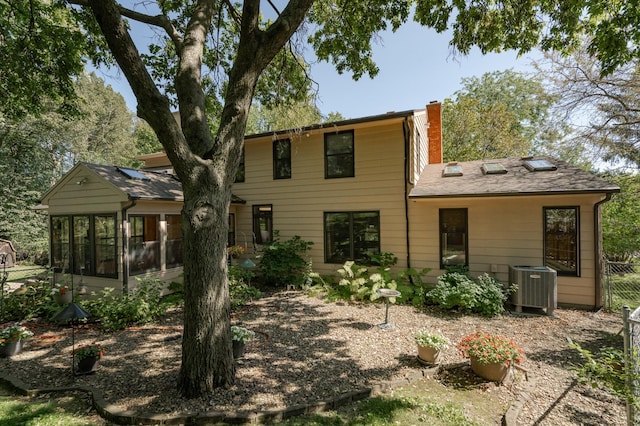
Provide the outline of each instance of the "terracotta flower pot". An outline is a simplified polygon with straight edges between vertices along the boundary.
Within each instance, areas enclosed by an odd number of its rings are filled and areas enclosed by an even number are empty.
[[[11,341],[0,347],[0,357],[4,358],[13,356],[21,352],[23,343],[21,339],[19,340]]]
[[[495,363],[483,364],[477,361],[476,357],[470,357],[470,362],[472,371],[477,375],[485,379],[492,381],[499,382],[499,383],[503,382],[509,372],[509,364],[505,362],[506,363]]]
[[[428,346],[418,346],[418,356],[419,360],[424,362],[428,364],[438,364],[441,351],[432,347]]]

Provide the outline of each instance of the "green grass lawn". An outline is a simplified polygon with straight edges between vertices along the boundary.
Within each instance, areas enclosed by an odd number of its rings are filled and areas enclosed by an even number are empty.
[[[0,385],[0,426],[52,426],[56,425],[75,426],[106,426],[111,424],[97,415],[91,407],[89,397],[84,393],[63,393],[58,395],[48,394],[36,397],[29,397],[17,395],[4,385]]]
[[[23,282],[28,279],[35,278],[42,274],[46,273],[47,269],[43,267],[36,265],[19,265],[14,267],[5,269],[8,274],[7,281],[12,282]],[[0,273],[4,272],[0,268]]]
[[[325,413],[295,417],[277,424],[289,426],[336,426],[340,425],[359,426],[415,425],[422,424],[436,426],[472,426],[499,425],[508,408],[490,393],[477,389],[469,389],[448,387],[433,379],[424,379],[396,389],[390,393],[378,397],[366,399]]]
[[[295,417],[277,424],[292,426],[308,425],[313,426],[345,425],[356,426],[414,425],[425,424],[436,426],[470,426],[499,425],[507,407],[490,393],[477,389],[467,389],[447,387],[434,380],[426,379],[396,389],[389,393],[378,397],[366,399],[325,413]],[[0,384],[0,426],[42,426],[65,425],[78,426],[82,425],[107,426],[112,424],[98,416],[91,407],[88,395],[81,393],[65,393],[57,395],[51,394],[34,397],[19,396]]]

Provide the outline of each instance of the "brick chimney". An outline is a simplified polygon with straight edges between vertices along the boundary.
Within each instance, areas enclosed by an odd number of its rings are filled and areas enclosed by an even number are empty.
[[[428,127],[427,129],[428,145],[428,164],[438,164],[443,162],[442,135],[442,118],[441,103],[437,101],[432,101],[426,106]]]

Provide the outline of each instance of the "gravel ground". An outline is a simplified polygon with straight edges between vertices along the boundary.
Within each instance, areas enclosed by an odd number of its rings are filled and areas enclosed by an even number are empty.
[[[237,365],[237,383],[232,387],[218,390],[206,398],[185,400],[176,393],[176,380],[180,365],[181,333],[181,311],[174,311],[159,323],[107,334],[92,326],[76,327],[75,346],[98,341],[108,350],[95,374],[76,378],[75,382],[103,388],[108,402],[137,411],[164,413],[215,411],[245,411],[268,410],[335,397],[340,393],[367,387],[382,380],[394,380],[411,375],[424,366],[417,361],[413,333],[423,327],[439,329],[454,342],[479,329],[513,338],[523,347],[526,357],[523,366],[536,384],[518,418],[518,423],[524,425],[625,425],[625,405],[605,391],[577,384],[568,366],[578,361],[577,352],[567,346],[567,336],[591,349],[609,344],[621,330],[622,322],[619,314],[558,309],[555,318],[542,315],[506,315],[491,319],[390,305],[389,317],[396,327],[392,330],[384,330],[377,326],[385,319],[384,304],[327,303],[299,292],[290,291],[275,294],[251,303],[232,320],[257,332],[257,337]],[[33,388],[70,385],[73,381],[71,370],[71,329],[33,323],[37,336],[27,341],[23,351],[10,359],[0,359],[0,369],[10,371]],[[523,373],[518,373],[506,384],[479,383],[486,389],[496,393],[507,402],[515,400],[528,385]],[[442,364],[450,375],[469,367],[454,367],[465,361],[453,345],[443,353]]]

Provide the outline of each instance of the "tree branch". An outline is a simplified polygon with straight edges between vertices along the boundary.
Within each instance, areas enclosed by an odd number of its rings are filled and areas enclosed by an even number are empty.
[[[121,15],[133,20],[139,22],[158,27],[164,29],[174,44],[178,52],[182,49],[182,45],[183,41],[181,36],[167,16],[162,14],[153,16],[141,13],[124,7],[117,3],[117,6]],[[89,0],[67,0],[67,3],[84,7],[89,7]]]

